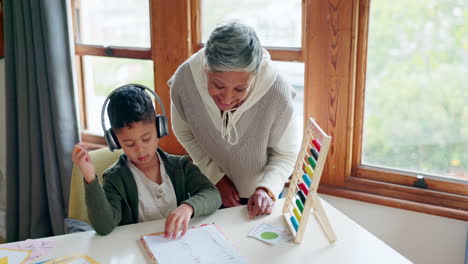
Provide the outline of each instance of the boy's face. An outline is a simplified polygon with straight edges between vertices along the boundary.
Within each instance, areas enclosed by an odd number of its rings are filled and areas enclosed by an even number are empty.
[[[139,168],[143,168],[156,165],[155,164],[156,153],[155,152],[158,147],[158,140],[155,123],[154,121],[150,122],[139,121],[131,123],[130,126],[123,127],[117,130],[115,134],[123,150],[132,163]]]

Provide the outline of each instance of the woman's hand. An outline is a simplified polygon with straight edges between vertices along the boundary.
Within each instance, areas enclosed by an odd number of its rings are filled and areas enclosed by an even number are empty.
[[[75,165],[78,166],[85,179],[86,183],[91,183],[96,178],[95,171],[94,167],[92,163],[89,155],[87,151],[87,147],[80,143],[79,143],[74,146],[74,147],[72,155],[72,160]]]
[[[238,192],[236,188],[230,179],[225,175],[216,185],[217,188],[220,193],[222,200],[222,202],[225,207],[229,207],[240,206],[240,200]]]
[[[249,199],[247,204],[247,208],[249,213],[249,218],[253,218],[258,215],[271,214],[274,204],[273,200],[272,199],[269,195],[264,189],[258,188],[255,192]]]
[[[181,237],[185,235],[188,229],[188,223],[194,211],[193,207],[188,204],[183,203],[178,207],[170,213],[166,220],[165,225],[164,237],[170,239],[176,239],[179,229],[182,224],[183,227],[183,231],[182,229]]]

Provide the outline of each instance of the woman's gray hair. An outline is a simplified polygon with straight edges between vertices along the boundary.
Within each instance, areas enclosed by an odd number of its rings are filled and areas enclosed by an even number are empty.
[[[205,50],[205,54],[208,70],[213,71],[240,71],[256,73],[259,69],[263,54],[262,46],[253,28],[236,21],[233,21],[215,28],[206,44]]]

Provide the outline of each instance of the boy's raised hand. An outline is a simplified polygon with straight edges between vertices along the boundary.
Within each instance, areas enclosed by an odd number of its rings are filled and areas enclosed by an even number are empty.
[[[74,146],[74,147],[72,155],[72,160],[75,165],[78,166],[83,175],[85,180],[88,184],[92,182],[96,177],[95,174],[95,170],[90,158],[90,157],[87,151],[87,147],[80,143],[79,143]]]
[[[185,235],[188,229],[188,223],[193,213],[193,207],[188,204],[183,203],[178,207],[170,213],[166,220],[165,225],[164,237],[170,239],[177,239],[177,234],[181,225],[183,226],[183,231],[182,229],[181,237]]]

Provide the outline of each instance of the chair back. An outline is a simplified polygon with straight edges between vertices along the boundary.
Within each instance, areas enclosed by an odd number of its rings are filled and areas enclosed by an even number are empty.
[[[73,166],[72,174],[70,191],[69,208],[68,217],[82,221],[90,224],[88,217],[86,205],[85,200],[84,183],[83,176],[81,172],[77,166]],[[107,148],[101,148],[103,149],[94,150],[89,152],[91,159],[92,164],[93,164],[100,183],[102,183],[102,176],[103,172],[118,160],[119,156],[123,153],[122,150],[117,150],[112,152]]]

